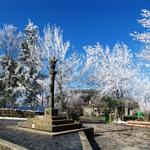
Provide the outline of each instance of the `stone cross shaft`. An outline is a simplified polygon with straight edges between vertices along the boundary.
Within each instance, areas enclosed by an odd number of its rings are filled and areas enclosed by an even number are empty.
[[[51,110],[54,110],[54,92],[55,78],[56,73],[57,73],[55,69],[57,60],[54,56],[51,60],[50,58],[50,95],[49,108],[51,108]]]

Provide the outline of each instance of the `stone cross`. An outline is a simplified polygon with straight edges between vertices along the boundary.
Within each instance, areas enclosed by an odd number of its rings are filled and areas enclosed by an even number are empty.
[[[56,73],[57,73],[55,69],[57,60],[54,56],[50,61],[50,97],[49,106],[48,107],[52,109],[53,111],[54,109],[54,92],[55,78]]]
[[[50,58],[50,86],[49,84],[50,90],[50,96],[48,100],[48,108],[45,108],[45,114],[44,112],[45,115],[56,116],[58,115],[58,110],[56,109],[54,109],[54,89],[55,85],[54,87],[55,83],[55,77],[56,73],[57,73],[55,69],[57,60],[54,56],[51,60]]]

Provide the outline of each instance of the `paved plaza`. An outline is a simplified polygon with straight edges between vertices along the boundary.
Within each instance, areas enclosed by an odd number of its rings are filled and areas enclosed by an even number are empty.
[[[90,141],[94,149],[95,150],[150,150],[150,129],[148,128],[132,127],[124,125],[114,125],[116,124],[109,125],[97,123],[97,124],[93,123],[87,124],[86,122],[85,126],[89,126],[94,128],[95,132],[94,136],[94,140]],[[36,133],[32,133],[19,130],[17,130],[15,126],[17,125],[18,121],[7,120],[0,120],[0,138],[19,145],[29,149],[32,150],[83,150],[79,135],[78,133],[74,133],[56,136],[53,137],[48,135],[43,135]],[[14,128],[11,127],[14,126]]]
[[[113,125],[95,124],[86,124],[87,126],[91,126],[94,128],[95,132],[94,138],[96,142],[101,150],[150,150],[150,128],[132,127],[124,125],[119,125],[111,124]]]

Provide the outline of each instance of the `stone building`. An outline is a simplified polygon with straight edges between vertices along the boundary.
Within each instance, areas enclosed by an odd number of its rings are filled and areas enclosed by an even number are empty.
[[[83,115],[86,116],[100,116],[99,111],[99,110],[94,104],[93,105],[89,99],[89,104],[88,105],[83,107]]]

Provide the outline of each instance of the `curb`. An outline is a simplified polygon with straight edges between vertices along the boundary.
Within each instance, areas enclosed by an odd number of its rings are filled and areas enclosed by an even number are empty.
[[[92,146],[90,144],[89,140],[88,140],[86,135],[84,131],[80,131],[79,134],[81,142],[83,149],[84,150],[93,150]]]
[[[25,121],[27,120],[27,118],[23,118],[13,117],[0,117],[0,120],[12,120]]]
[[[23,147],[16,144],[14,144],[5,140],[1,139],[0,140],[0,150],[30,150],[28,149]]]

